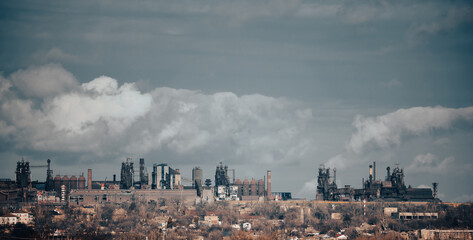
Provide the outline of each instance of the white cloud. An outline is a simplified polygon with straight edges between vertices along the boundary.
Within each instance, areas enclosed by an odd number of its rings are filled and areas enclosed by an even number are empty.
[[[293,101],[282,98],[274,98],[257,94],[239,96],[230,92],[219,92],[212,94],[205,94],[201,92],[181,89],[157,88],[148,93],[141,93],[133,83],[126,83],[120,86],[115,79],[105,76],[101,76],[72,90],[63,89],[63,93],[56,92],[54,97],[45,93],[40,105],[29,99],[21,99],[13,94],[16,89],[4,88],[13,98],[2,98],[0,113],[1,119],[0,123],[2,140],[12,143],[16,148],[41,151],[86,152],[102,156],[113,155],[127,156],[128,154],[141,155],[157,151],[164,151],[182,156],[186,156],[191,160],[196,154],[206,157],[202,161],[236,160],[242,163],[253,161],[261,163],[284,163],[301,161],[312,157],[315,149],[311,129],[313,119],[312,111]]]
[[[364,151],[365,148],[371,145],[379,147],[387,147],[394,144],[401,144],[402,137],[410,135],[418,135],[426,133],[430,130],[437,129],[448,129],[454,121],[462,119],[469,121],[473,121],[473,107],[453,109],[454,108],[434,107],[415,107],[407,109],[400,109],[394,112],[374,118],[371,117],[365,118],[361,116],[357,116],[353,124],[357,131],[352,135],[350,140],[347,145],[347,150],[358,154]]]
[[[0,97],[1,97],[9,91],[9,90],[12,86],[11,82],[8,79],[4,78],[1,74],[0,76]]]
[[[82,133],[85,131],[93,129],[93,125],[100,120],[105,121],[107,126],[111,128],[112,132],[120,132],[127,128],[136,118],[144,115],[149,111],[151,104],[151,96],[148,94],[141,94],[133,84],[125,84],[118,88],[118,84],[116,80],[106,76],[102,76],[80,86],[86,92],[77,92],[61,95],[45,102],[44,109],[47,111],[46,118],[54,123],[57,129],[62,130],[70,131],[74,133]]]
[[[5,88],[1,95],[0,116],[0,133],[2,140],[9,142],[19,149],[46,151],[70,151],[74,152],[83,151],[95,151],[99,154],[116,151],[106,147],[120,141],[116,136],[127,137],[121,135],[136,119],[145,115],[150,109],[152,99],[150,94],[143,94],[138,91],[134,84],[126,83],[119,87],[115,79],[103,76],[70,90],[60,87],[55,90],[54,97],[49,94],[34,94],[35,98],[42,95],[46,98],[41,98],[39,104],[35,104],[31,99],[20,99],[13,88]],[[54,65],[53,69],[58,70],[60,66]],[[62,73],[67,72],[61,68],[58,72]],[[32,70],[41,72],[44,68]],[[59,92],[62,88],[63,93]],[[49,71],[49,74],[55,71]]]
[[[11,82],[27,97],[36,97],[41,98],[52,97],[69,91],[76,88],[78,86],[78,82],[73,75],[57,64],[49,64],[38,67],[30,67],[25,70],[20,70],[10,75]]]
[[[312,112],[307,109],[299,109],[297,105],[288,100],[273,98],[256,94],[239,96],[229,92],[221,92],[209,95],[194,91],[165,88],[158,88],[153,91],[153,106],[148,116],[136,124],[140,126],[146,126],[135,129],[132,142],[126,147],[128,152],[147,152],[165,148],[179,154],[203,153],[219,159],[246,161],[257,161],[261,163],[290,162],[304,159],[313,148],[308,130],[308,124],[312,119]]]
[[[412,137],[424,135],[428,135],[431,131],[438,129],[449,129],[456,121],[465,120],[469,122],[473,122],[473,107],[463,108],[425,107],[414,107],[407,109],[402,109],[383,115],[375,117],[365,117],[358,115],[354,120],[353,124],[356,129],[347,143],[344,152],[333,157],[326,162],[328,166],[343,168],[355,162],[364,161],[369,158],[365,157],[367,150],[376,149],[387,149],[401,144],[406,137]],[[433,167],[429,170],[434,171],[454,159],[447,158],[436,168]],[[422,159],[419,157],[416,164],[421,164],[423,160],[427,162],[429,158]]]

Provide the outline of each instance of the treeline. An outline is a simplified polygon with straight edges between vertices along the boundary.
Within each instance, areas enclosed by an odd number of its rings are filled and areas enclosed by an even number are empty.
[[[469,204],[460,205],[456,207],[448,205],[434,203],[426,205],[385,203],[370,204],[365,208],[360,204],[337,204],[305,202],[296,203],[272,202],[240,204],[229,202],[219,202],[209,205],[186,206],[179,200],[167,200],[163,199],[157,202],[146,202],[142,200],[136,199],[132,203],[113,204],[107,204],[91,208],[67,207],[60,209],[38,205],[31,210],[35,218],[34,226],[27,226],[20,224],[13,226],[1,226],[0,239],[16,238],[27,238],[46,239],[56,232],[70,238],[77,239],[143,239],[160,239],[164,236],[168,239],[192,239],[198,236],[202,236],[206,239],[220,239],[224,236],[230,236],[234,239],[249,239],[251,233],[233,229],[232,225],[239,225],[243,222],[250,222],[253,233],[257,233],[260,239],[283,239],[289,236],[305,237],[307,229],[334,236],[342,230],[350,239],[363,238],[357,230],[363,224],[371,225],[365,231],[376,236],[388,231],[403,232],[421,229],[473,229],[473,206]],[[397,207],[399,212],[435,212],[439,214],[439,219],[421,220],[399,220],[384,215],[384,207]],[[199,222],[207,215],[217,215],[222,225],[208,226]],[[387,234],[383,238],[390,238]],[[393,235],[392,239],[398,238]]]

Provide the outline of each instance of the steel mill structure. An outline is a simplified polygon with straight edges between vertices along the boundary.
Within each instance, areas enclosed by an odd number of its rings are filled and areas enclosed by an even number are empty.
[[[0,179],[0,205],[5,204],[40,202],[47,202],[51,204],[100,204],[106,202],[122,202],[139,197],[154,201],[160,198],[169,198],[182,197],[183,201],[208,202],[228,200],[252,201],[285,200],[291,199],[291,192],[272,192],[271,173],[269,169],[263,178],[240,179],[235,177],[235,169],[231,169],[221,162],[216,166],[213,185],[211,179],[204,179],[203,170],[197,166],[192,169],[191,178],[181,177],[181,171],[170,166],[166,163],[152,163],[152,175],[149,177],[144,158],[139,158],[139,169],[135,172],[134,164],[132,158],[127,158],[121,165],[120,175],[118,179],[115,173],[112,178],[93,179],[92,169],[87,169],[87,174],[54,175],[51,166],[51,160],[47,160],[45,165],[32,165],[23,159],[17,162],[15,173],[15,180],[7,179]],[[367,179],[363,179],[361,188],[357,189],[350,186],[338,187],[336,183],[336,169],[331,170],[322,166],[318,169],[318,183],[316,193],[316,199],[326,201],[373,201],[377,200],[386,201],[440,201],[437,197],[438,184],[433,182],[433,190],[429,188],[416,188],[406,187],[404,180],[404,169],[386,167],[386,176],[383,180],[376,178],[376,162],[369,166],[369,175]],[[47,168],[45,182],[31,181],[31,171],[36,168]],[[233,174],[231,179],[229,173]]]
[[[215,176],[214,189],[216,200],[257,200],[272,199],[271,190],[271,171],[267,171],[267,185],[265,184],[265,180],[261,179],[255,180],[257,179],[244,179],[242,182],[239,178],[235,180],[235,173],[232,168],[233,176],[233,180],[231,183],[228,174],[229,171],[228,166],[224,166],[221,161],[220,164],[216,166]]]
[[[235,169],[230,169],[221,163],[216,166],[214,187],[211,180],[203,178],[203,170],[199,167],[193,167],[192,172],[192,179],[183,178],[179,169],[175,169],[165,163],[153,163],[152,168],[152,173],[149,177],[144,158],[139,158],[139,169],[136,175],[133,161],[130,157],[121,163],[120,175],[118,181],[115,173],[112,178],[93,179],[93,169],[87,169],[87,177],[84,173],[73,175],[53,175],[50,158],[45,165],[33,166],[23,159],[17,163],[15,172],[16,180],[0,179],[0,204],[9,204],[33,202],[39,202],[53,204],[97,204],[107,202],[119,202],[130,201],[137,194],[145,199],[154,200],[161,198],[170,198],[181,197],[186,201],[198,199],[202,202],[211,202],[217,200],[269,200],[275,198],[271,194],[271,171],[267,171],[267,178],[261,179],[235,179]],[[45,182],[31,181],[31,171],[35,168],[47,168]],[[232,172],[232,179],[227,175]],[[189,185],[184,186],[183,181]],[[277,193],[276,198],[281,195]]]
[[[373,164],[369,166],[369,175],[367,180],[362,180],[362,189],[355,189],[349,185],[339,188],[336,183],[336,169],[333,169],[333,174],[331,178],[330,173],[330,169],[322,166],[318,169],[318,183],[316,193],[316,200],[333,201],[360,201],[364,200],[371,201],[379,200],[388,201],[420,201],[425,202],[440,201],[437,197],[438,184],[433,182],[433,190],[430,188],[418,188],[406,187],[404,180],[404,169],[397,167],[392,170],[389,166],[386,169],[386,176],[384,180],[376,179],[376,162],[373,162]]]

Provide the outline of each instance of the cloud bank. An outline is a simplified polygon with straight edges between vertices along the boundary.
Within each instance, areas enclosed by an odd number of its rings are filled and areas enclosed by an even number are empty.
[[[188,157],[191,162],[193,157],[206,156],[201,161],[237,160],[243,162],[256,161],[260,163],[284,163],[298,161],[307,158],[314,147],[311,140],[310,127],[313,118],[311,110],[303,107],[300,103],[282,98],[274,98],[257,94],[239,96],[230,92],[220,92],[209,94],[191,90],[167,88],[157,88],[147,92],[142,92],[132,83],[119,84],[117,80],[104,75],[79,85],[72,75],[59,65],[46,65],[40,67],[17,71],[6,78],[1,78],[0,136],[3,142],[15,146],[16,151],[54,151],[86,153],[112,159],[116,156],[142,155],[158,151],[166,151],[171,154]],[[36,88],[37,82],[54,88]]]
[[[406,138],[424,135],[428,135],[430,132],[441,129],[450,129],[457,123],[464,121],[469,123],[473,122],[473,107],[461,108],[429,107],[415,107],[406,109],[400,109],[394,112],[375,117],[365,117],[357,115],[353,123],[355,130],[345,147],[345,152],[335,156],[326,163],[330,166],[344,167],[358,161],[363,161],[363,154],[374,149],[385,149],[394,146],[399,146]],[[422,164],[432,163],[432,155],[417,156],[414,164]],[[428,169],[435,171],[440,170],[442,163],[439,169],[432,167]],[[450,163],[454,159],[445,159]]]

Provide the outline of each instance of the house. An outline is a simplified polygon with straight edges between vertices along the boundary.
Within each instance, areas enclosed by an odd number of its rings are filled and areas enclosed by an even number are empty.
[[[13,225],[19,222],[19,217],[10,213],[0,217],[0,224],[5,225]]]
[[[340,213],[331,213],[331,219],[336,220],[341,220],[342,218],[342,214]]]
[[[33,215],[23,210],[19,210],[17,211],[11,213],[11,214],[18,217],[18,222],[22,223],[26,225],[32,224],[33,222]]]
[[[202,223],[207,225],[209,226],[216,225],[220,225],[219,218],[220,217],[213,215],[209,215],[211,216],[204,216],[204,221]]]

